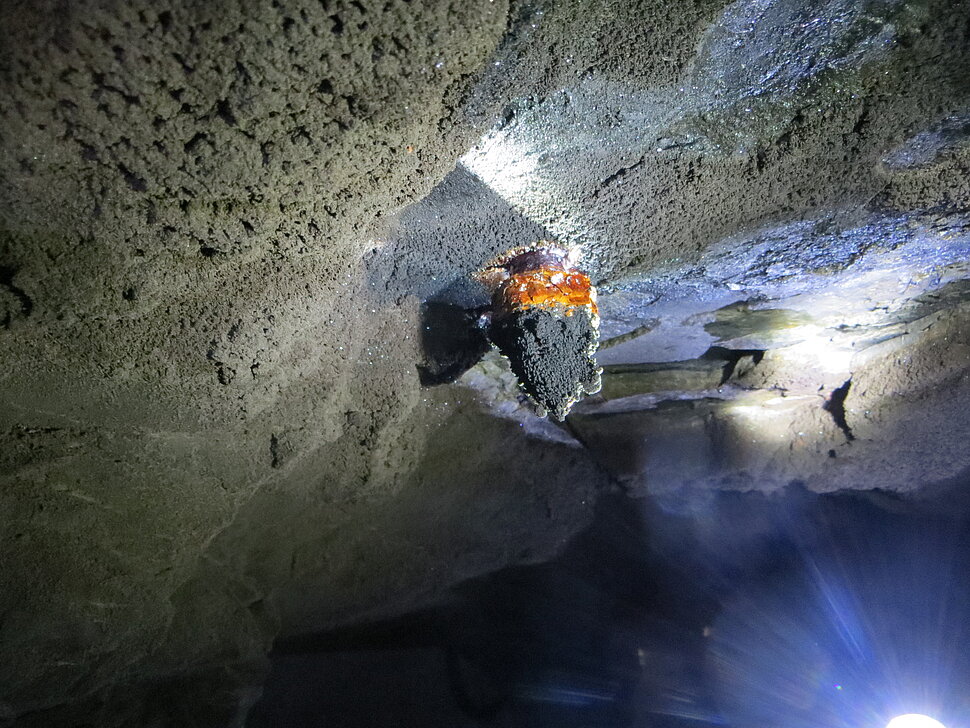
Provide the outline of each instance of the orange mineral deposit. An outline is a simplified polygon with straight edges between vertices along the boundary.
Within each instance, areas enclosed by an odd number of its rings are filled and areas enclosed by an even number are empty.
[[[562,307],[566,309],[566,314],[571,315],[573,307],[588,306],[596,313],[595,290],[586,274],[575,270],[569,271],[557,266],[543,266],[538,268],[510,275],[497,292],[498,303],[501,308],[509,311],[535,307]]]

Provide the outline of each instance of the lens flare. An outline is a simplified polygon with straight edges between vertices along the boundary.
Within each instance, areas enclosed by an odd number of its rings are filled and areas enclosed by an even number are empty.
[[[942,723],[930,717],[920,714],[905,714],[892,719],[885,728],[945,728]]]

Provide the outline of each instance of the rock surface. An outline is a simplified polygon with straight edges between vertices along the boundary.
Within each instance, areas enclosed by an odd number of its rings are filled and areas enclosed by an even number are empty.
[[[965,469],[970,353],[967,115],[970,108],[970,14],[960,0],[699,0],[687,2],[297,2],[34,2],[0,5],[0,685],[0,724],[49,726],[240,725],[256,697],[272,639],[387,615],[432,602],[460,581],[507,565],[547,559],[589,522],[595,496],[615,484],[671,499],[705,488],[773,489],[797,479],[812,488],[911,488]],[[520,402],[506,364],[492,353],[457,379],[483,350],[461,313],[482,299],[467,276],[500,251],[548,237],[583,246],[602,295],[604,388],[561,427],[536,417]]]

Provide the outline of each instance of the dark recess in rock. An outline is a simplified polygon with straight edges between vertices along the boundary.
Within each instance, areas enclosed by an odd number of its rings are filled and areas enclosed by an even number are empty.
[[[823,405],[823,407],[832,417],[839,429],[843,431],[848,441],[852,442],[855,438],[847,421],[846,416],[845,402],[848,395],[852,381],[850,379],[845,381],[842,385],[833,390],[829,397]]]
[[[718,346],[714,346],[702,355],[701,359],[707,359],[717,361],[723,361],[723,371],[720,384],[724,384],[734,376],[740,362],[746,358],[750,358],[752,366],[757,366],[763,359],[765,351],[758,349],[730,349]]]
[[[17,274],[17,268],[6,266],[0,266],[0,286],[4,287],[11,294],[15,297],[19,304],[19,314],[26,318],[32,313],[34,305],[33,301],[29,295],[22,289],[13,282]],[[7,311],[2,322],[5,329],[10,326],[14,312]]]
[[[422,386],[429,386],[453,382],[472,366],[479,362],[489,347],[489,340],[478,320],[485,309],[468,310],[454,304],[432,300],[424,303],[421,308],[421,335],[425,361],[417,366]]]

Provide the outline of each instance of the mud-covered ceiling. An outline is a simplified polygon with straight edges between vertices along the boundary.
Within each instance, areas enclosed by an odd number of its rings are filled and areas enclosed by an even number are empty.
[[[548,561],[589,525],[603,493],[619,492],[669,505],[712,491],[919,490],[966,475],[970,459],[970,8],[961,0],[689,0],[674,2],[493,1],[47,2],[36,0],[0,4],[0,726],[241,725],[260,691],[272,641],[390,616],[436,603],[455,585],[502,568]],[[576,247],[599,292],[601,391],[579,402],[563,424],[539,417],[475,322],[485,302],[471,275],[496,255],[543,238]]]

